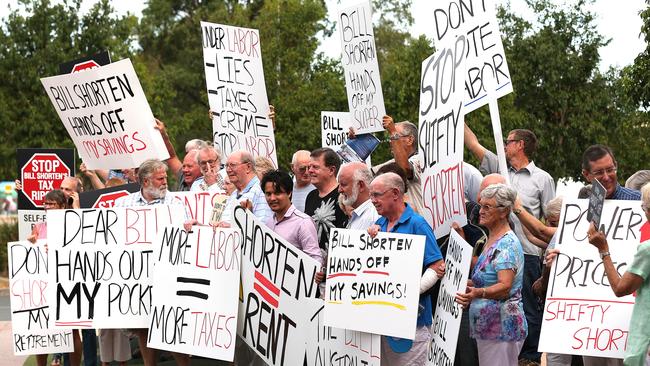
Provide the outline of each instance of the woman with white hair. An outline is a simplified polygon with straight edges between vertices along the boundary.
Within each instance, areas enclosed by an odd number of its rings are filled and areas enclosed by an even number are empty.
[[[621,277],[615,267],[610,256],[608,244],[605,234],[597,230],[592,222],[589,229],[588,234],[589,242],[597,248],[600,254],[609,284],[617,297],[625,296],[636,292],[635,304],[633,309],[628,338],[628,345],[623,363],[628,366],[642,366],[650,364],[648,353],[650,342],[650,294],[650,240],[646,240],[639,245],[631,265],[627,267],[626,271]],[[642,203],[642,208],[648,221],[650,221],[650,182],[642,187],[641,191]]]
[[[489,230],[488,239],[473,269],[470,282],[465,293],[458,293],[455,300],[464,307],[469,307],[470,334],[477,342],[479,365],[517,365],[519,353],[527,335],[527,324],[524,312],[521,292],[524,272],[524,254],[519,240],[509,226],[508,218],[516,199],[516,191],[503,184],[495,184],[487,187],[480,194],[479,223]]]

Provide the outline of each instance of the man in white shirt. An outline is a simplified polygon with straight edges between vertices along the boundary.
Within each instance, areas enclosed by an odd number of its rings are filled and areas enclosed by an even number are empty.
[[[309,192],[317,188],[311,184],[311,179],[308,171],[310,160],[310,151],[304,150],[299,150],[293,154],[291,166],[291,169],[294,175],[294,184],[291,202],[299,211],[304,212],[306,198]]]
[[[369,187],[373,177],[371,172],[367,165],[361,162],[352,162],[343,165],[339,170],[338,179],[339,186],[338,191],[343,196],[342,203],[353,208],[350,218],[346,227],[348,229],[366,230],[375,223],[379,216],[373,204],[371,203],[369,195]]]

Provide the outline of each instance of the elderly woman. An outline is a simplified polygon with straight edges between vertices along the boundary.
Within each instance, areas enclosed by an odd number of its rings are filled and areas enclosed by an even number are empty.
[[[628,295],[636,291],[636,296],[629,331],[629,341],[624,360],[624,364],[628,366],[640,366],[647,365],[649,360],[647,355],[650,344],[650,324],[649,320],[650,308],[650,240],[646,240],[638,246],[637,251],[631,264],[621,278],[610,257],[608,243],[604,234],[596,229],[592,222],[588,232],[589,242],[597,248],[600,254],[609,283],[616,296],[620,297]],[[641,188],[642,202],[642,208],[646,214],[646,219],[650,221],[650,183]]]
[[[487,186],[480,194],[479,223],[489,229],[489,236],[473,270],[471,280],[465,293],[458,293],[455,300],[464,307],[469,307],[470,334],[477,342],[479,365],[517,365],[519,352],[527,335],[527,325],[524,313],[521,292],[523,276],[524,256],[521,245],[508,223],[508,218],[516,199],[516,192],[502,183]]]

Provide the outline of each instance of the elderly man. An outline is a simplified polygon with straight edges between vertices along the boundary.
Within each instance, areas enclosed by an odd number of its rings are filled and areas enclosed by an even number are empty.
[[[294,186],[291,200],[294,206],[300,211],[304,212],[306,198],[309,193],[316,188],[311,183],[309,172],[310,152],[306,150],[299,150],[293,154],[291,165],[291,169],[294,175]]]
[[[202,174],[201,170],[197,161],[198,155],[198,150],[194,149],[187,152],[184,158],[181,170],[178,181],[179,181],[176,191],[190,191],[193,184]]]
[[[426,293],[444,274],[444,262],[431,227],[422,216],[414,212],[410,205],[404,203],[404,193],[405,187],[402,179],[396,173],[386,173],[375,177],[370,186],[370,194],[371,200],[377,211],[382,217],[377,220],[376,225],[371,226],[368,230],[369,234],[374,237],[378,231],[407,234],[422,235],[426,236],[422,271],[423,273],[419,291],[420,295],[419,302],[420,311],[418,312],[416,332],[414,341],[390,337],[382,336],[382,365],[425,365],[431,337],[432,313],[432,306],[431,297]]]
[[[641,196],[639,191],[623,187],[618,183],[617,174],[617,163],[611,149],[604,145],[597,144],[587,148],[583,154],[582,161],[582,173],[586,180],[591,184],[594,180],[598,180],[606,190],[606,198],[620,200],[640,200]]]
[[[340,169],[338,176],[338,180],[339,186],[338,191],[343,197],[342,201],[344,205],[352,207],[353,210],[346,228],[350,229],[367,230],[371,225],[375,223],[379,216],[374,206],[370,200],[369,191],[369,187],[372,180],[372,174],[367,165],[361,162],[345,163]]]
[[[141,186],[141,190],[119,198],[115,202],[115,207],[124,207],[145,206],[158,204],[175,205],[183,206],[179,201],[174,200],[172,196],[167,194],[167,165],[161,161],[156,159],[150,159],[141,164],[138,171],[138,176]],[[148,328],[133,330],[138,338],[138,342],[143,358],[144,364],[148,366],[157,364],[156,350],[148,347],[147,348]],[[189,365],[189,355],[171,352],[178,365]],[[188,224],[186,221],[186,230],[189,229]]]
[[[191,191],[225,191],[224,186],[224,177],[226,172],[219,169],[221,157],[219,151],[212,146],[206,146],[199,149],[196,157],[196,161],[200,168],[202,176],[195,180],[191,187]]]
[[[254,168],[254,158],[249,152],[242,150],[233,153],[228,157],[226,165],[226,172],[230,181],[236,188],[234,192],[228,198],[222,217],[222,221],[216,225],[226,227],[230,227],[235,207],[241,204],[251,210],[255,216],[263,222],[266,222],[273,214],[267,203]]]

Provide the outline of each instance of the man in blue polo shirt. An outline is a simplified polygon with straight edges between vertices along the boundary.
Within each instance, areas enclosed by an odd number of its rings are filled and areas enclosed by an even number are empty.
[[[409,205],[404,203],[404,183],[401,177],[394,173],[386,173],[378,176],[373,180],[370,186],[370,198],[377,211],[382,217],[368,230],[370,235],[374,237],[378,231],[407,234],[422,235],[426,237],[420,289],[419,307],[415,339],[411,340],[392,337],[382,337],[382,365],[425,365],[431,337],[432,311],[431,297],[426,293],[444,273],[444,261],[432,230],[424,218],[415,212]]]

